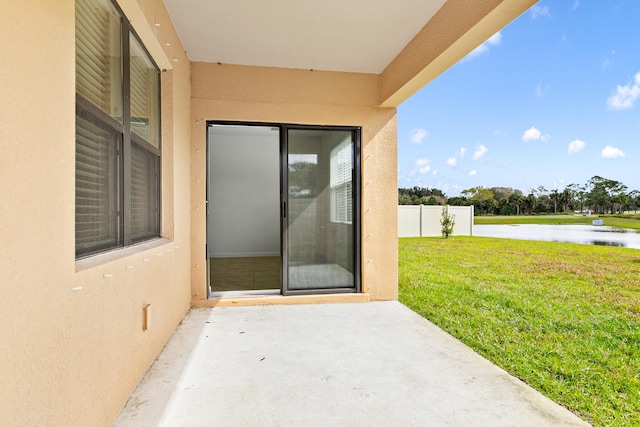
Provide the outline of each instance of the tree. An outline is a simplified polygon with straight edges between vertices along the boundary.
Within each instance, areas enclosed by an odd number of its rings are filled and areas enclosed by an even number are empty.
[[[472,204],[466,197],[450,197],[447,203],[452,206],[468,206]]]
[[[459,196],[448,198],[440,189],[417,187],[398,189],[398,205],[429,205],[474,206],[475,214],[480,215],[492,214],[513,215],[568,212],[579,208],[581,213],[589,209],[596,213],[621,213],[631,209],[635,212],[640,210],[640,190],[628,191],[628,187],[621,182],[595,175],[585,185],[569,184],[562,191],[555,189],[549,191],[543,186],[531,188],[526,196],[520,190],[509,187],[497,187],[487,188],[480,186],[463,190]],[[293,184],[295,195],[304,197],[315,191],[315,170],[311,165],[301,164],[290,170],[290,180]]]
[[[288,166],[288,175],[290,192],[289,194],[295,197],[312,197],[316,195],[317,189],[317,181],[318,169],[317,164],[303,161],[291,163]]]
[[[629,207],[631,209],[636,213],[637,210],[640,205],[640,191],[636,190],[634,190],[628,193]]]
[[[488,213],[493,213],[493,208],[498,206],[494,199],[494,194],[488,189],[484,187],[480,186],[481,187],[475,187],[468,189],[463,190],[461,193],[463,196],[468,197],[470,201],[474,206],[476,213],[481,215]]]
[[[518,190],[514,190],[513,188],[509,187],[491,187],[490,190],[494,195],[494,198],[497,200],[504,199],[502,198],[507,198],[512,194],[515,192],[521,192]]]
[[[453,214],[449,214],[448,210],[448,206],[446,206],[442,209],[440,222],[441,226],[441,231],[444,238],[448,238],[452,234],[455,223],[455,217]]]
[[[514,192],[509,195],[508,199],[510,204],[514,206],[515,206],[516,211],[516,215],[520,215],[520,208],[522,205],[524,201],[524,199],[523,195],[519,192]]]
[[[430,196],[426,201],[426,205],[440,205],[434,196]]]
[[[524,200],[524,206],[527,211],[529,215],[533,214],[534,210],[538,204],[538,200],[532,190],[526,197]]]
[[[617,211],[618,213],[622,213],[625,211],[625,207],[627,207],[629,202],[629,198],[627,194],[625,192],[621,192],[617,194],[615,194],[612,198],[612,213],[616,213],[613,211]]]
[[[586,199],[588,194],[587,189],[585,185],[579,186],[576,184],[572,184],[568,187],[575,186],[574,190],[574,199],[578,199],[576,200],[579,201],[580,205],[580,213],[584,212],[585,204]]]
[[[412,205],[412,201],[410,196],[406,194],[403,194],[399,196],[398,204],[401,205]]]
[[[599,176],[593,176],[588,183],[591,188],[591,190],[588,195],[588,200],[594,206],[594,210],[598,213],[605,213],[608,207],[610,209],[610,213],[614,213],[616,206],[620,204],[621,194],[626,192],[627,188],[625,185],[618,181],[604,178]]]
[[[566,186],[564,190],[562,191],[561,196],[561,202],[563,209],[563,213],[575,208],[574,207],[574,201],[576,197],[577,185],[575,184],[571,184]]]
[[[550,196],[554,203],[554,214],[557,214],[557,210],[558,204],[560,198],[560,194],[557,189],[555,189],[550,192]]]
[[[398,204],[403,205],[437,204],[441,204],[446,201],[446,197],[445,193],[438,189],[434,188],[424,188],[416,186],[410,188],[398,188]]]

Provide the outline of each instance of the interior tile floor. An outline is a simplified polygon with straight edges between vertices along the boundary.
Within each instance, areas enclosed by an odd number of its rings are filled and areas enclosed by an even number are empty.
[[[210,258],[210,283],[212,292],[226,291],[261,290],[280,289],[281,278],[280,269],[281,261],[280,257],[244,257],[240,258]]]

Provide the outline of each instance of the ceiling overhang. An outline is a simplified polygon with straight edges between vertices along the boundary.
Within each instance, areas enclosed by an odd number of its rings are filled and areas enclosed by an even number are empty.
[[[190,61],[269,67],[303,69],[373,74],[380,77],[380,105],[393,108],[417,91],[529,8],[538,0],[391,0],[376,1],[356,0],[277,0],[265,1],[242,0],[163,0]]]
[[[190,60],[201,62],[215,62],[245,65],[368,73],[379,74],[435,14],[447,0],[394,0],[378,1],[356,0],[306,0],[302,1],[280,0],[261,1],[245,0],[164,0],[171,17]]]

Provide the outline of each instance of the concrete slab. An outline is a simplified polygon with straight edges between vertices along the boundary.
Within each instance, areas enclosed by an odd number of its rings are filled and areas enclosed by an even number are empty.
[[[393,301],[362,304],[339,304],[202,308],[191,310],[115,422],[115,427],[136,426],[296,426],[301,425],[364,426],[583,426],[588,424],[484,359],[467,347],[398,302]]]

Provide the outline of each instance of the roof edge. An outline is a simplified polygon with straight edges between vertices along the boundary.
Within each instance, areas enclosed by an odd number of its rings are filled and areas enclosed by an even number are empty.
[[[485,0],[479,2],[464,0],[448,0],[436,14],[404,48],[380,75],[380,107],[396,107],[449,68],[478,46],[530,8],[538,0]]]

